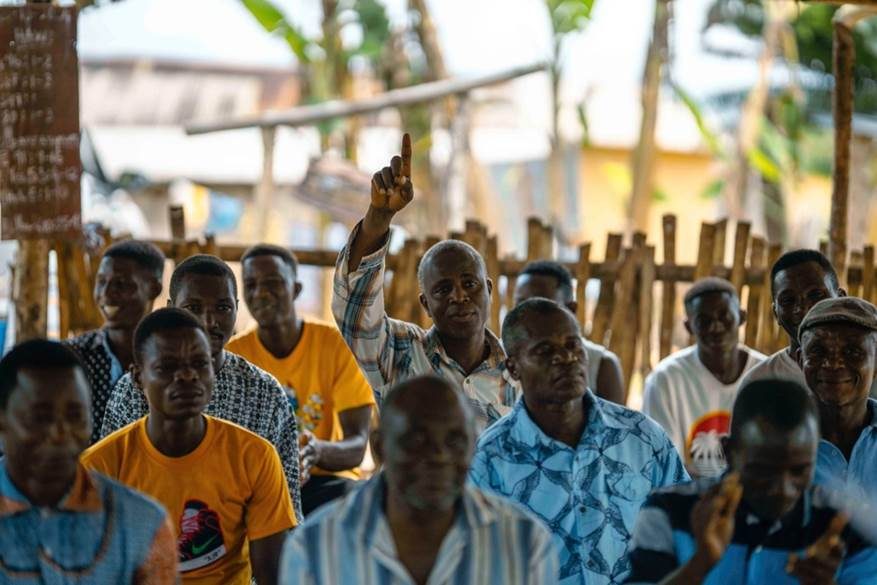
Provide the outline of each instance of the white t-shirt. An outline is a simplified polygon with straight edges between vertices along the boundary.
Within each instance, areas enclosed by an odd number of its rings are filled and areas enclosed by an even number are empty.
[[[596,395],[597,391],[597,383],[600,365],[603,358],[607,350],[604,346],[590,341],[582,337],[583,344],[584,344],[588,359],[588,366],[587,370],[588,380],[588,386]]]
[[[748,356],[743,372],[737,381],[727,385],[720,382],[702,363],[698,357],[696,346],[686,348],[664,359],[647,378],[645,384],[643,411],[655,420],[664,428],[679,452],[692,476],[709,477],[720,474],[725,468],[726,464],[720,441],[721,437],[729,432],[731,411],[741,381],[746,373],[767,358],[762,354],[740,344],[740,349],[746,352]]]
[[[788,348],[784,348],[772,355],[756,366],[742,377],[739,387],[743,387],[747,383],[759,380],[774,378],[796,382],[805,388],[809,388],[803,372],[795,360],[788,354]],[[872,382],[870,397],[877,399],[877,375]]]

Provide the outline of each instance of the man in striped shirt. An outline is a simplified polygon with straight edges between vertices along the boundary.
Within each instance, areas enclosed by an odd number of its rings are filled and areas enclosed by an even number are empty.
[[[724,442],[731,471],[721,479],[707,479],[654,492],[645,503],[637,522],[630,556],[632,571],[627,584],[691,585],[774,585],[798,583],[809,585],[873,585],[877,580],[877,551],[860,534],[845,525],[847,520],[829,502],[826,493],[811,485],[819,436],[819,415],[814,400],[806,390],[794,382],[776,379],[755,381],[742,389],[734,405],[730,434]]]
[[[490,299],[493,283],[487,276],[484,260],[476,250],[463,242],[448,240],[438,243],[425,253],[418,268],[421,303],[435,325],[427,331],[414,324],[389,318],[385,312],[383,292],[385,264],[390,238],[391,220],[414,199],[410,176],[411,160],[410,136],[404,135],[401,156],[393,157],[391,164],[374,175],[371,186],[371,202],[365,217],[354,229],[336,264],[332,307],[338,326],[380,401],[386,388],[415,375],[434,374],[452,381],[461,387],[475,409],[479,431],[511,410],[518,392],[504,370],[505,353],[497,337],[485,327],[490,313]]]
[[[464,484],[475,440],[473,416],[463,395],[449,381],[434,376],[412,378],[391,389],[386,398],[380,426],[373,436],[373,445],[384,470],[344,499],[321,508],[288,538],[281,563],[280,583],[306,585],[542,585],[556,582],[558,560],[547,531],[538,520],[509,502]]]

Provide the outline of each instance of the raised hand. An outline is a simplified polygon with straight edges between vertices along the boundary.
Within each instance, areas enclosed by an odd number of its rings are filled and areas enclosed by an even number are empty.
[[[735,525],[735,513],[742,495],[742,487],[739,481],[739,474],[732,473],[727,475],[723,481],[705,494],[692,510],[691,522],[697,545],[697,551],[710,566],[714,565],[720,560],[731,541]]]
[[[845,551],[844,545],[841,535],[849,520],[844,514],[840,513],[834,516],[824,534],[805,550],[803,557],[796,554],[789,555],[786,571],[797,578],[802,585],[832,585],[836,583],[835,576],[843,559]]]
[[[406,132],[403,137],[400,155],[393,156],[390,162],[390,166],[385,167],[373,175],[371,186],[371,207],[375,210],[394,214],[404,208],[413,198],[413,188],[411,180],[411,163],[412,151],[410,135]]]

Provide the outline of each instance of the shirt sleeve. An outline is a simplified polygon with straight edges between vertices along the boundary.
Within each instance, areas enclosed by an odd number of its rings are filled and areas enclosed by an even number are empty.
[[[396,363],[410,353],[412,340],[422,336],[423,331],[417,325],[392,319],[386,314],[383,290],[386,258],[390,240],[389,235],[383,246],[376,252],[363,258],[359,267],[353,272],[349,271],[348,265],[350,245],[361,227],[357,225],[351,234],[347,244],[340,253],[336,265],[333,290],[332,309],[334,317],[343,337],[373,388],[380,388],[397,380],[399,372]]]
[[[684,457],[685,438],[670,404],[670,392],[666,382],[666,376],[658,372],[654,372],[646,378],[644,390],[643,403],[643,413],[649,416],[663,428],[676,448],[677,452]]]
[[[251,476],[252,494],[247,506],[246,515],[247,536],[249,540],[257,540],[297,526],[296,516],[279,457],[274,448],[260,441],[259,444],[262,451],[256,457],[248,458],[252,465]]]
[[[335,349],[335,373],[333,383],[333,404],[335,412],[339,412],[368,405],[374,405],[376,401],[372,389],[356,362],[355,358],[338,333],[331,329],[329,333],[335,337],[333,345]]]
[[[671,523],[666,511],[650,496],[639,513],[631,539],[629,557],[631,564],[631,571],[625,583],[630,584],[651,584],[658,583],[678,568],[679,564],[675,549]]]
[[[141,390],[135,387],[130,374],[125,374],[116,384],[107,403],[100,434],[102,438],[148,414],[148,404]]]
[[[487,456],[481,449],[476,449],[475,453],[470,464],[468,477],[471,484],[482,489],[491,489],[488,481]]]
[[[657,458],[660,464],[657,469],[659,469],[661,474],[661,478],[656,478],[655,487],[659,487],[670,486],[685,482],[690,481],[691,477],[685,467],[684,463],[672,442],[661,429],[657,429],[660,434],[661,440],[663,444]]]
[[[80,462],[86,469],[97,472],[112,478],[118,479],[120,475],[120,459],[117,455],[117,450],[115,445],[112,441],[108,443],[102,441],[89,448],[80,455]]]
[[[307,533],[303,530],[298,530],[289,534],[286,539],[281,557],[278,582],[302,585],[314,585],[313,576],[316,572],[310,568],[308,557],[306,553],[304,539]]]
[[[166,517],[157,530],[147,557],[135,573],[133,581],[134,585],[172,585],[177,583],[177,540],[168,518]]]
[[[300,477],[299,436],[297,422],[293,408],[280,384],[273,377],[266,373],[265,377],[266,381],[263,391],[273,396],[273,420],[277,421],[274,436],[270,438],[280,461],[282,471],[286,478],[287,497],[291,496],[295,517],[299,520],[303,519],[300,495]]]

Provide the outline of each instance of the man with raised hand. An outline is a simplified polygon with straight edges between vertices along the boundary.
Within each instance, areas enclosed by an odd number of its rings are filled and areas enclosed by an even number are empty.
[[[474,248],[460,241],[446,240],[435,245],[424,254],[418,267],[419,301],[435,324],[427,331],[414,324],[389,318],[385,311],[383,291],[385,266],[393,217],[413,200],[414,192],[411,180],[411,140],[407,132],[403,137],[401,156],[394,156],[389,165],[373,175],[370,206],[339,255],[334,279],[333,312],[338,326],[380,400],[387,387],[416,375],[435,374],[459,384],[475,409],[481,430],[511,409],[518,394],[505,372],[505,353],[498,339],[486,327],[490,312],[490,294],[494,283],[487,277],[485,261]]]

